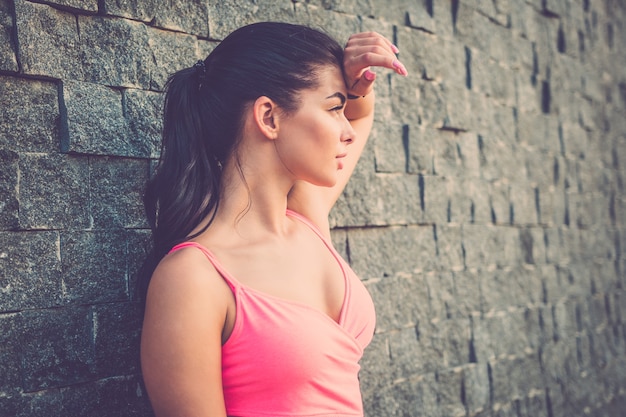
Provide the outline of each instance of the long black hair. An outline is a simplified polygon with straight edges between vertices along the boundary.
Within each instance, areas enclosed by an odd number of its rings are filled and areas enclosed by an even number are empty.
[[[237,147],[241,133],[245,106],[261,96],[272,98],[287,115],[299,107],[298,93],[302,90],[316,87],[318,83],[317,70],[328,65],[342,67],[343,49],[336,41],[321,31],[303,26],[276,22],[261,22],[239,28],[226,37],[209,55],[205,60],[171,75],[166,85],[161,156],[155,173],[147,185],[144,197],[145,210],[152,233],[152,247],[140,272],[137,294],[144,299],[150,278],[157,264],[174,245],[194,237],[190,235],[204,219],[210,218],[202,233],[210,224],[219,204],[222,183],[221,164],[227,160]]]

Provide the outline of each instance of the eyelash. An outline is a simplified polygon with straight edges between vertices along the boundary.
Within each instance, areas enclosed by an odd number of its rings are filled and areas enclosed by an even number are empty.
[[[340,106],[333,107],[331,110],[331,111],[335,111],[335,112],[343,110],[344,106],[342,105],[338,105]]]

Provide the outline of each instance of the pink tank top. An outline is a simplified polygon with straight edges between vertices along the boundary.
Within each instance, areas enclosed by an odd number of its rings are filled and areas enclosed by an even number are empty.
[[[287,214],[305,223],[320,237],[336,259],[343,272],[345,283],[345,295],[338,323],[323,312],[306,305],[272,296],[255,290],[240,283],[224,269],[209,250],[194,242],[188,242],[175,246],[172,251],[187,247],[196,247],[202,251],[229,285],[236,299],[236,317],[232,333],[222,348],[222,375],[225,404],[228,415],[241,417],[324,416],[328,417],[363,416],[363,409],[358,377],[360,359],[364,349],[372,339],[375,325],[375,314],[373,302],[365,287],[353,271],[311,222],[299,214],[288,210]]]

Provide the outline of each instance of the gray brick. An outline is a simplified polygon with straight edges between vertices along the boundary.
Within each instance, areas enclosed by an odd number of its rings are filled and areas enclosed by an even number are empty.
[[[49,152],[58,150],[58,120],[59,116],[58,89],[54,83],[3,76],[0,76],[0,135],[0,147],[9,150],[27,152]]]
[[[451,188],[452,180],[437,176],[424,175],[418,179],[421,191],[420,198],[420,202],[423,206],[424,216],[424,221],[428,223],[440,224],[449,222],[449,215],[450,193],[448,188]]]
[[[402,127],[402,131],[408,138],[408,151],[407,172],[414,174],[422,174],[426,175],[433,174],[433,162],[432,149],[433,139],[437,136],[437,131],[433,129],[417,127],[412,125],[407,124]]]
[[[364,399],[364,404],[366,408],[371,414],[365,414],[372,417],[384,415],[392,417],[399,417],[408,415],[418,417],[443,417],[437,399],[437,393],[438,387],[434,372],[420,376],[420,378],[404,380],[392,386],[389,386],[374,393],[369,397]]]
[[[390,356],[388,339],[389,335],[387,334],[376,333],[373,339],[364,352],[363,357],[360,362],[361,366],[359,377],[362,395],[365,399],[373,393],[388,385],[392,384],[392,377],[389,371],[390,365]]]
[[[128,288],[129,296],[130,300],[135,301],[139,299],[140,294],[137,294],[137,282],[140,269],[148,251],[150,238],[150,233],[146,230],[127,230],[128,252],[128,266],[127,264]]]
[[[19,59],[24,73],[31,75],[40,75],[58,78],[83,78],[83,67],[80,57],[80,40],[75,16],[69,13],[58,10],[46,5],[33,3],[22,0],[15,0],[16,21],[19,49]]]
[[[93,329],[92,315],[88,308],[75,306],[71,308],[23,312],[24,331],[22,350],[22,358],[24,377],[24,391],[29,392],[87,381],[94,376],[94,368],[92,339]]]
[[[522,307],[539,304],[542,300],[543,295],[542,274],[539,270],[522,267],[517,268],[491,271],[481,271],[478,275],[477,279],[479,283],[481,291],[481,300],[483,312],[498,311],[504,311],[511,307]]]
[[[117,158],[90,158],[90,207],[94,225],[98,227],[116,227],[135,228],[147,226],[143,207],[142,198],[145,185],[148,178],[148,161]]]
[[[0,202],[0,230],[12,229],[17,227],[19,223],[18,179],[18,164],[19,156],[14,152],[0,149]]]
[[[436,255],[432,226],[423,227],[395,227],[351,230],[348,235],[352,266],[362,278],[376,278],[384,276],[392,276],[399,272],[425,271],[433,269]]]
[[[59,237],[57,232],[33,232],[29,233],[17,232],[0,232],[0,285],[3,289],[0,293],[0,312],[13,311],[28,308],[42,308],[59,305],[61,301],[62,292],[61,267],[58,253]]]
[[[151,89],[158,90],[163,90],[166,82],[169,75],[177,71],[195,64],[197,60],[203,59],[207,56],[199,53],[197,39],[193,36],[181,33],[149,28],[147,32],[152,54],[155,62],[155,67],[151,73]]]
[[[537,357],[533,355],[517,357],[512,360],[506,360],[490,361],[490,365],[492,378],[493,396],[494,403],[507,403],[513,398],[522,398],[527,396],[531,391],[543,388],[540,365]]]
[[[480,271],[469,271],[465,270],[452,273],[454,285],[454,301],[449,302],[446,310],[448,316],[457,318],[464,317],[468,317],[481,312],[481,302],[480,283],[479,276],[483,273]]]
[[[20,208],[19,206],[20,227],[24,229],[75,228],[87,227],[89,223],[88,212],[88,162],[86,158],[77,158],[64,155],[24,154],[20,156],[19,167],[20,171],[19,194]]]
[[[145,153],[151,158],[158,158],[160,151],[162,122],[163,104],[163,94],[142,90],[128,89],[123,92],[124,113],[128,123],[129,129],[135,143],[142,143],[146,146]]]
[[[517,265],[522,262],[521,250],[519,246],[519,233],[516,229],[508,227],[497,227],[467,224],[462,226],[463,234],[463,246],[465,249],[465,263],[467,267],[471,267],[482,268],[492,266],[508,266]]]
[[[135,374],[140,372],[139,355],[140,332],[143,316],[143,307],[137,303],[118,303],[101,305],[94,308],[93,317],[95,329],[94,341],[95,359],[98,375],[109,376]]]
[[[123,231],[103,231],[65,232],[61,234],[60,250],[63,270],[63,295],[65,301],[74,304],[82,304],[102,302],[112,302],[128,299],[126,268],[127,252],[125,235]]]
[[[149,88],[151,74],[155,69],[153,57],[150,51],[150,44],[146,26],[140,23],[124,19],[78,15],[78,27],[80,31],[80,55],[75,61],[80,63],[83,69],[85,81],[112,86],[136,87]]]
[[[527,348],[532,347],[532,334],[528,330],[537,330],[539,326],[535,320],[536,316],[529,314],[530,309],[525,311],[519,309],[514,312],[509,312],[501,311],[487,314],[479,320],[475,319],[472,322],[472,331],[473,343],[476,357],[479,363],[496,358],[501,358],[521,353]],[[498,338],[491,335],[500,335]]]
[[[18,72],[18,67],[15,46],[12,36],[14,29],[14,24],[12,16],[13,11],[12,4],[9,0],[0,0],[0,69],[6,71]]]
[[[209,28],[209,37],[213,39],[224,39],[229,33],[242,26],[258,21],[267,20],[271,20],[287,22],[295,22],[294,4],[290,0],[270,1],[264,1],[260,2],[248,0],[242,1],[227,0],[208,4]],[[295,5],[306,9],[306,7],[299,4]]]
[[[98,12],[98,0],[54,0],[52,1],[47,1],[47,3],[54,5],[60,6],[63,8],[69,8],[78,11],[94,12]]]
[[[443,415],[453,417],[466,417],[466,408],[462,400],[463,373],[461,368],[455,368],[437,372],[437,380],[439,388],[438,393],[439,404]]]
[[[436,226],[437,259],[440,269],[462,270],[464,267],[463,246],[461,228],[453,225]]]
[[[419,191],[417,177],[413,175],[397,174],[370,174],[361,176],[357,175],[352,177],[339,200],[331,212],[330,221],[331,226],[352,226],[386,224],[416,224],[421,220],[422,216]],[[404,198],[396,199],[400,195]]]
[[[62,83],[62,98],[65,109],[63,122],[65,126],[61,146],[63,152],[132,156],[148,156],[151,152],[149,144],[131,134],[128,121],[125,119],[121,91],[95,84],[70,81]]]
[[[464,366],[463,371],[463,384],[465,391],[465,401],[469,415],[475,415],[489,409],[490,395],[490,388],[487,364],[481,363]]]
[[[16,395],[17,388],[21,384],[22,372],[20,358],[21,327],[22,325],[20,313],[9,313],[7,314],[0,314],[0,342],[3,347],[0,351],[0,373],[3,377],[0,381],[0,392],[6,395],[6,393]],[[0,411],[3,410],[2,400],[0,402]]]
[[[267,12],[272,19],[278,19],[282,21],[290,21],[295,18],[298,23],[321,29],[338,41],[341,45],[345,45],[351,35],[357,33],[361,30],[361,19],[357,16],[352,14],[336,13],[332,11],[302,2],[293,3],[293,9],[296,14],[292,14],[292,6],[291,2],[281,0],[281,4],[275,4],[278,2],[267,2],[267,7],[263,8],[263,13]],[[240,2],[237,3],[238,11],[237,15],[241,15]],[[259,13],[255,10],[256,15],[254,19],[259,20]]]
[[[377,331],[381,332],[414,327],[418,322],[428,320],[430,309],[429,290],[424,276],[420,274],[410,276],[390,277],[384,279],[368,281],[367,287],[376,305],[377,317]]]

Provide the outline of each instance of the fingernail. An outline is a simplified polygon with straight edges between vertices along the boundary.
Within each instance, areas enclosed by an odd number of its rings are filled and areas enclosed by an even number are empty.
[[[398,54],[399,53],[399,49],[393,44],[391,44],[392,52],[393,50],[394,54]]]
[[[376,75],[376,74],[369,70],[366,70],[363,74],[364,78],[369,81],[373,81],[375,79]]]
[[[405,76],[408,75],[408,72],[402,63],[396,59],[396,60],[393,61],[392,65],[396,68],[398,73]]]

